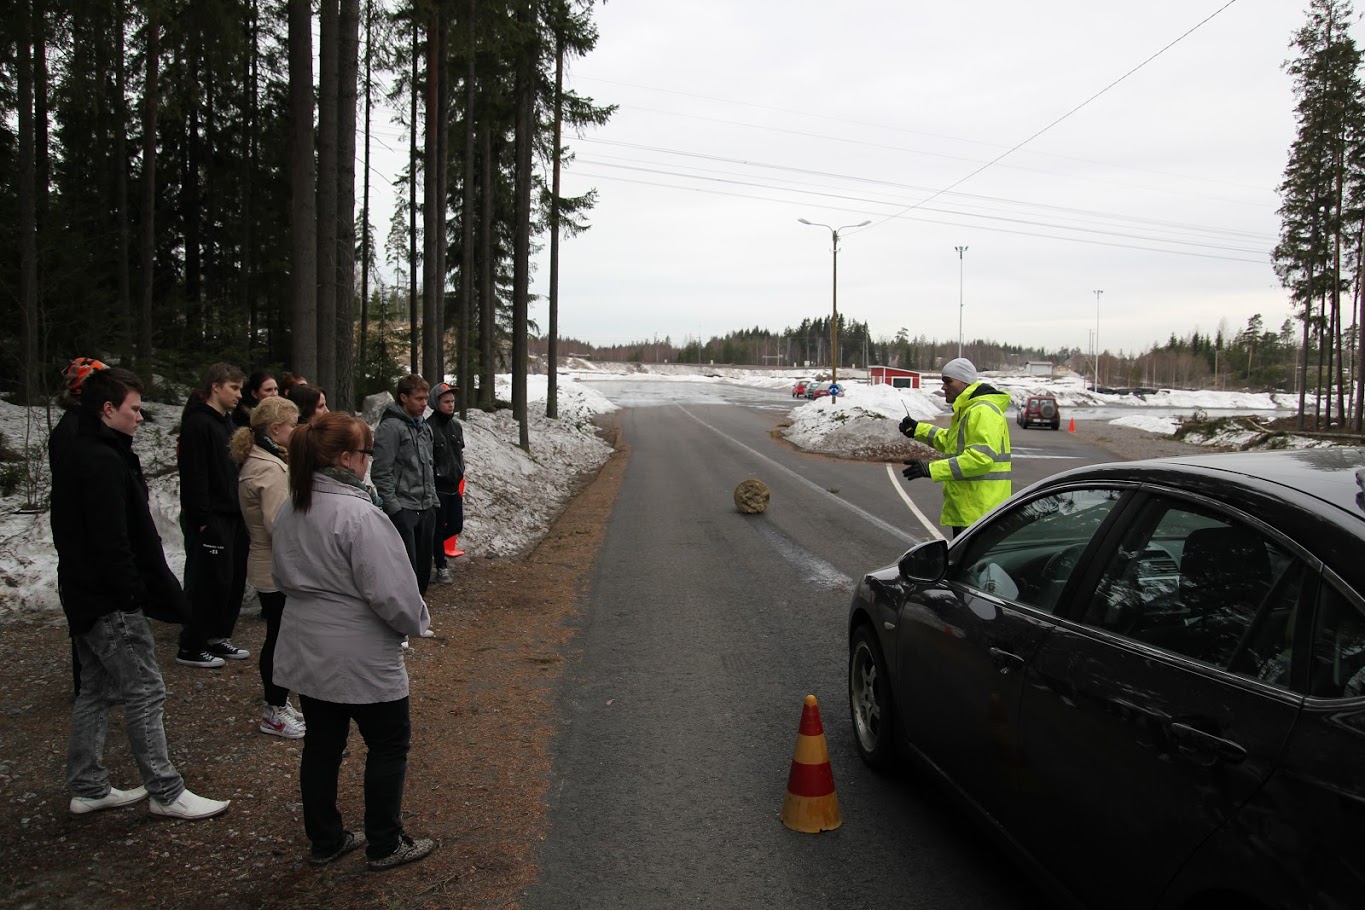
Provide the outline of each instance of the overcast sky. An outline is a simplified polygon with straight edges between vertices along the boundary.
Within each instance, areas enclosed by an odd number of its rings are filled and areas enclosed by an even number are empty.
[[[831,232],[796,219],[842,226],[872,219],[871,227],[843,232],[839,262],[839,310],[888,338],[898,331],[956,340],[961,290],[964,335],[1022,344],[1088,347],[1097,322],[1103,348],[1134,350],[1194,328],[1211,333],[1224,318],[1235,332],[1255,312],[1276,329],[1290,310],[1268,261],[1278,230],[1276,191],[1294,131],[1291,84],[1282,67],[1305,10],[1296,0],[1238,0],[1181,39],[1228,0],[1152,0],[1136,5],[1092,0],[981,0],[968,4],[699,0],[681,4],[612,0],[594,10],[601,36],[596,52],[572,65],[570,85],[600,102],[621,105],[611,123],[571,143],[578,160],[565,173],[565,192],[600,191],[590,231],[561,245],[561,333],[596,343],[715,335],[755,325],[776,331],[831,311]],[[1019,150],[959,184],[961,180],[1075,108],[1177,39],[1174,46]],[[540,268],[533,290],[546,292],[549,268]]]
[[[571,64],[568,82],[577,92],[620,107],[609,124],[568,141],[577,159],[563,174],[566,195],[598,189],[591,230],[561,245],[560,334],[603,345],[670,336],[675,344],[756,326],[777,331],[831,312],[831,231],[798,223],[799,217],[837,227],[872,220],[868,227],[843,231],[838,262],[839,311],[887,339],[900,331],[946,340],[979,338],[1019,344],[1088,349],[1096,326],[1103,349],[1133,351],[1190,331],[1215,332],[1223,319],[1234,333],[1256,312],[1275,330],[1291,311],[1268,260],[1278,232],[1277,191],[1294,131],[1292,86],[1282,67],[1307,3],[1292,0],[1156,0],[1127,5],[1105,0],[982,0],[948,3],[691,0],[686,3],[610,1],[593,11],[601,34],[596,52]],[[541,254],[532,290],[548,292],[548,256]],[[543,333],[549,325],[543,300],[531,312]]]

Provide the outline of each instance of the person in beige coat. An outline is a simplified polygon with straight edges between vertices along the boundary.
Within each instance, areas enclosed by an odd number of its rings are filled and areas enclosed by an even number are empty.
[[[408,680],[401,647],[404,636],[421,636],[431,622],[400,536],[362,480],[373,454],[373,432],[361,419],[334,411],[296,428],[290,440],[290,496],[274,520],[272,577],[289,599],[276,654],[275,681],[298,691],[307,726],[299,774],[305,831],[311,844],[310,863],[323,866],[367,842],[368,868],[377,872],[422,859],[435,848],[434,840],[406,835],[402,820],[402,802],[411,732]],[[365,835],[346,831],[337,804],[339,771],[352,720],[368,747],[364,775]]]
[[[306,728],[302,717],[288,701],[289,690],[274,682],[274,660],[286,598],[278,588],[272,576],[272,535],[276,513],[288,498],[288,440],[298,420],[298,408],[292,401],[278,397],[265,397],[250,412],[250,426],[238,429],[230,440],[230,453],[239,466],[238,493],[241,511],[250,539],[246,579],[256,589],[267,626],[266,637],[259,658],[259,666],[264,692],[264,707],[258,727],[260,732],[290,739],[303,738]]]

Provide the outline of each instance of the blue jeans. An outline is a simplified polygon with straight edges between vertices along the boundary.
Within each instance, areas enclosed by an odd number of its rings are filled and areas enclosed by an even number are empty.
[[[98,618],[88,633],[74,638],[82,666],[81,691],[74,704],[68,750],[67,781],[74,796],[100,799],[110,791],[109,775],[102,762],[110,706],[123,704],[125,728],[131,751],[148,792],[162,803],[175,801],[184,790],[183,780],[169,759],[163,723],[163,706],[167,692],[155,658],[154,642],[148,622],[141,612],[114,612]]]
[[[300,763],[300,786],[306,836],[319,853],[330,853],[344,843],[343,820],[337,806],[339,768],[353,719],[367,747],[364,777],[364,825],[370,858],[381,858],[396,850],[402,832],[402,802],[411,736],[409,697],[395,701],[369,704],[339,704],[299,695],[307,729]]]

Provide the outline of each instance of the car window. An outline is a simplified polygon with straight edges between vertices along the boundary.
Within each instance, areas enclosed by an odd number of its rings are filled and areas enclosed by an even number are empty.
[[[1317,626],[1314,633],[1309,676],[1309,694],[1321,698],[1353,698],[1365,696],[1365,615],[1359,605],[1329,582],[1324,582],[1320,589]]]
[[[1249,677],[1289,687],[1291,647],[1308,572],[1305,566],[1265,534],[1247,524],[1179,500],[1154,496],[1126,532],[1103,574],[1082,622]]]
[[[1067,490],[1029,501],[993,519],[965,542],[966,552],[950,571],[950,579],[984,593],[1051,612],[1082,554],[1121,496],[1121,491],[1110,489]]]

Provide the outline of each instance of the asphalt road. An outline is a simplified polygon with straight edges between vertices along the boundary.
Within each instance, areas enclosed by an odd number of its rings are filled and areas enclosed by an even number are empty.
[[[954,804],[916,775],[879,778],[863,766],[853,748],[846,696],[845,616],[855,579],[931,535],[904,497],[922,514],[936,520],[942,491],[924,479],[909,485],[882,466],[793,452],[770,435],[792,403],[785,393],[699,383],[596,383],[623,411],[623,438],[633,451],[598,560],[559,696],[562,721],[550,791],[551,829],[539,852],[540,877],[522,905],[531,910],[566,908],[1031,908],[1046,905],[1030,883]],[[837,831],[814,835],[791,832],[778,819],[805,694],[818,698],[844,823]],[[1013,428],[1016,488],[1059,470],[1109,457],[1066,433]],[[733,504],[734,487],[754,476],[772,489],[771,505],[763,515],[742,515]]]

